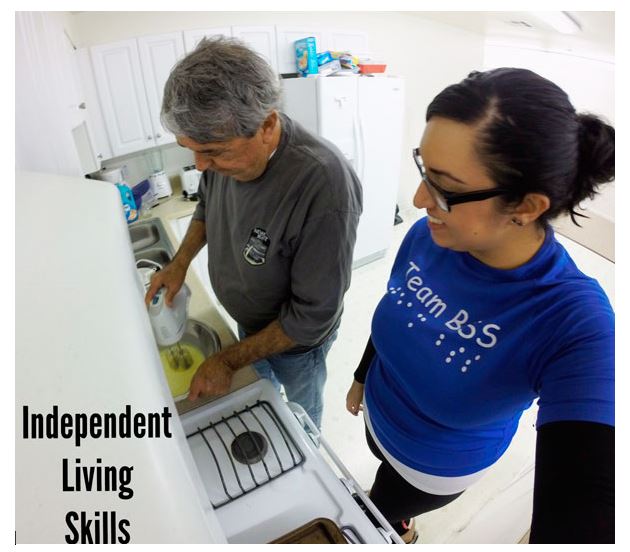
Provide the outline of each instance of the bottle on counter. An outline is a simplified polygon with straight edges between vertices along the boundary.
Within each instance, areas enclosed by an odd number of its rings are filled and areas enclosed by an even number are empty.
[[[132,191],[126,184],[116,183],[116,186],[120,193],[124,211],[126,219],[128,224],[134,222],[138,219],[138,212]]]

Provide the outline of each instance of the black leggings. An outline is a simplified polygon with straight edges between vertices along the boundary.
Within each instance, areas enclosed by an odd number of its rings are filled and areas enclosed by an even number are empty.
[[[369,493],[369,497],[383,515],[387,519],[398,534],[404,534],[406,530],[402,525],[402,521],[442,507],[453,501],[463,493],[463,491],[452,495],[433,495],[420,490],[408,483],[387,461],[374,441],[366,426],[366,436],[368,445],[372,453],[382,462],[377,471],[374,483]]]

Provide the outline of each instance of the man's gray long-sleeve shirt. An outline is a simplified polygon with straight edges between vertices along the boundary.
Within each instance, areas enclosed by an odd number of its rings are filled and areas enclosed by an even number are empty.
[[[350,284],[352,260],[358,222],[362,209],[362,189],[358,178],[345,158],[333,144],[313,135],[285,115],[281,115],[281,136],[279,144],[264,173],[255,181],[241,182],[208,170],[203,173],[199,188],[200,200],[192,218],[205,221],[208,247],[208,266],[211,283],[219,301],[248,334],[256,333],[278,318],[285,333],[300,346],[296,351],[319,344],[338,326],[343,306],[343,297]]]

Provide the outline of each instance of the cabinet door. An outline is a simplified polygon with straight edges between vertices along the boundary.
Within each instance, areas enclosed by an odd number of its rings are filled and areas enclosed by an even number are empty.
[[[232,28],[232,35],[243,40],[246,44],[265,58],[276,72],[278,71],[277,54],[275,28],[274,26],[236,26]]]
[[[175,136],[163,128],[160,121],[160,116],[164,87],[171,70],[178,60],[184,56],[184,43],[182,33],[177,32],[165,34],[138,38],[138,45],[152,128],[156,146],[175,142]]]
[[[200,29],[184,31],[184,40],[186,53],[188,53],[194,50],[203,37],[211,37],[221,35],[229,37],[232,36],[231,27],[213,27],[215,28]]]
[[[368,43],[368,33],[366,32],[349,30],[335,30],[330,31],[329,38],[330,41],[329,46],[331,50],[348,52],[354,55],[359,56],[369,54]]]
[[[136,40],[131,39],[93,47],[90,50],[97,88],[113,155],[118,156],[155,146],[149,112]]]
[[[90,59],[90,54],[88,48],[81,48],[76,51],[77,68],[83,92],[83,100],[85,108],[85,114],[88,131],[86,133],[91,141],[92,152],[94,157],[93,161],[97,165],[97,169],[101,169],[101,163],[105,160],[113,157],[98,97],[92,65]]]
[[[320,29],[305,27],[290,27],[276,26],[278,69],[279,73],[293,73],[297,72],[294,41],[308,37],[314,37],[316,41],[316,49],[318,53],[328,49],[326,33]]]

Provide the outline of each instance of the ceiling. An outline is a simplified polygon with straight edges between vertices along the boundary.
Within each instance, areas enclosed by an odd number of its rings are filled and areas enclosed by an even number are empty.
[[[493,39],[516,39],[541,46],[581,53],[588,51],[598,54],[614,56],[615,31],[615,11],[569,12],[570,16],[578,22],[582,29],[579,33],[569,35],[560,33],[542,20],[533,12],[452,11],[448,12],[414,11],[405,13],[412,16],[427,19],[484,35]]]

